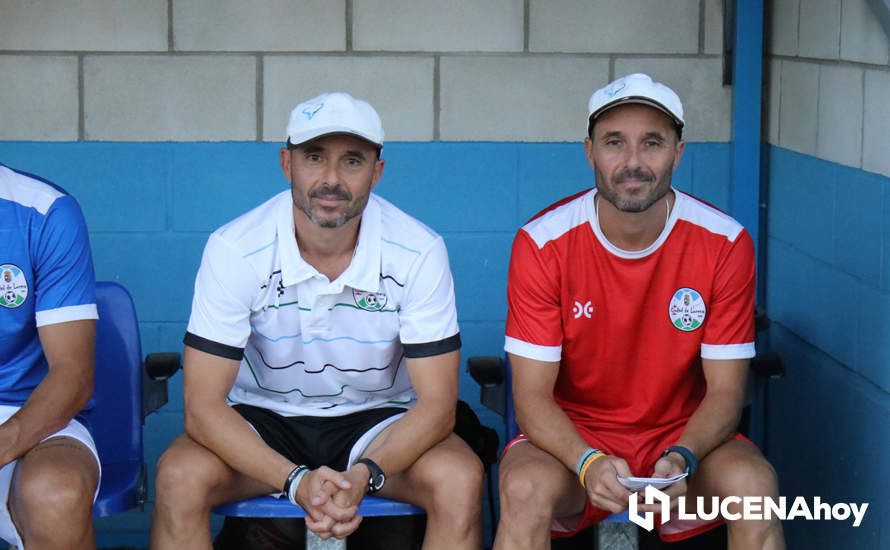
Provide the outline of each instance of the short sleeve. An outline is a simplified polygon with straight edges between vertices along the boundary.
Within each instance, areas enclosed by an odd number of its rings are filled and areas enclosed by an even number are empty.
[[[443,354],[460,348],[461,344],[457,319],[453,281],[446,248],[442,237],[437,237],[433,244],[414,262],[408,275],[403,301],[399,314],[399,331],[406,357],[412,358],[425,357]]]
[[[747,231],[743,231],[729,245],[717,264],[714,275],[713,291],[701,347],[701,356],[706,359],[739,359],[750,358],[755,355],[754,338],[754,311],[756,282],[753,241]]]
[[[541,250],[525,230],[520,230],[514,240],[509,268],[507,297],[508,305],[505,346],[507,352],[532,359],[550,362],[560,361],[563,336],[560,312],[560,298],[558,266],[546,259],[546,250]]]
[[[35,321],[37,326],[41,326],[83,319],[94,319],[98,317],[95,302],[95,277],[86,225],[80,208],[72,196],[64,195],[54,201],[39,227],[33,245],[35,281]]]
[[[250,334],[250,318],[252,298],[260,283],[248,262],[220,236],[214,233],[209,239],[204,251],[196,280],[191,314],[184,343],[189,346],[208,353],[230,359],[240,360]]]

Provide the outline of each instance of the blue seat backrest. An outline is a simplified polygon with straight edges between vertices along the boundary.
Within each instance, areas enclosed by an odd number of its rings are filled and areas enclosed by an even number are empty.
[[[106,465],[136,462],[142,464],[142,356],[137,318],[132,298],[125,288],[117,283],[99,282],[95,291],[99,317],[96,338],[94,408],[89,418],[103,467],[103,471],[107,469]]]
[[[518,435],[519,431],[515,416],[512,386],[512,371],[509,359],[509,355],[505,353],[504,360],[504,380],[505,402],[506,404],[504,417],[505,427],[505,444],[509,442]]]

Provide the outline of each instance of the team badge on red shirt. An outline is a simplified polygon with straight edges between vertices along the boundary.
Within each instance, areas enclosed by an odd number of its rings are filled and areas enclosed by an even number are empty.
[[[672,296],[669,306],[669,316],[672,324],[678,329],[685,332],[690,332],[699,328],[704,322],[706,315],[706,305],[700,293],[694,289],[688,288],[680,288]]]

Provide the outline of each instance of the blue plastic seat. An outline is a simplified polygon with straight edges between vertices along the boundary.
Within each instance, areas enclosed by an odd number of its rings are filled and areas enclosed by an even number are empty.
[[[265,518],[273,517],[286,518],[305,518],[305,512],[301,507],[292,505],[286,498],[276,498],[269,495],[232,502],[216,507],[214,513],[227,516]],[[417,515],[426,514],[423,509],[410,504],[372,496],[367,496],[362,501],[359,508],[359,514],[366,517],[410,515]]]
[[[178,367],[179,354],[154,354],[148,357],[144,370],[137,316],[131,296],[123,286],[110,282],[98,282],[96,290],[96,300],[99,316],[96,333],[94,408],[89,417],[102,468],[102,477],[98,496],[94,506],[93,517],[102,517],[121,513],[143,504],[146,491],[142,429],[144,417],[168,401],[165,378]],[[153,369],[151,377],[145,369]]]

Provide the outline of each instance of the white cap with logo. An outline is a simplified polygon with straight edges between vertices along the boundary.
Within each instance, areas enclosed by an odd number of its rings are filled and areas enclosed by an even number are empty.
[[[322,94],[299,104],[291,111],[286,131],[289,145],[299,145],[320,137],[333,134],[350,134],[366,140],[379,147],[383,147],[384,133],[380,117],[371,105],[342,91]]]
[[[629,103],[641,103],[657,108],[669,116],[680,129],[684,126],[683,107],[679,97],[672,89],[661,83],[653,81],[650,76],[640,73],[634,73],[618,79],[593,93],[589,100],[588,107],[588,132],[592,122],[604,112],[610,108]]]

